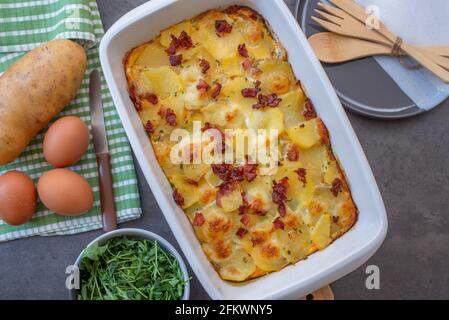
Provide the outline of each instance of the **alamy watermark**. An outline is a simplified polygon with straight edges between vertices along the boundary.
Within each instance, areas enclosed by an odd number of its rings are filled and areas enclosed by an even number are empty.
[[[365,12],[368,16],[365,21],[365,24],[368,29],[373,29],[378,30],[380,27],[380,9],[378,6],[374,5],[370,5],[365,8]]]
[[[271,175],[275,174],[278,166],[279,158],[279,131],[275,129],[226,129],[223,131],[213,127],[209,127],[205,128],[200,121],[194,121],[192,133],[185,129],[177,129],[173,130],[170,136],[170,141],[177,143],[171,148],[170,157],[171,162],[176,165],[185,164],[240,164],[244,163],[260,165],[260,175]]]
[[[65,272],[65,273],[70,275],[66,278],[65,284],[67,289],[70,290],[76,289],[80,289],[80,271],[77,265],[70,265],[66,267]]]
[[[368,276],[365,281],[365,287],[369,290],[379,290],[380,288],[380,269],[378,266],[374,265],[370,265],[366,267],[365,272]]]

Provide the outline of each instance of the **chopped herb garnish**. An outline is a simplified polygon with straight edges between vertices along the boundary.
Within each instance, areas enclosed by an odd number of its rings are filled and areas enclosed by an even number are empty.
[[[110,240],[103,245],[93,244],[85,250],[81,263],[81,289],[78,296],[78,300],[177,300],[182,297],[185,284],[182,271],[175,257],[163,250],[156,241],[131,239],[124,237],[118,237]]]

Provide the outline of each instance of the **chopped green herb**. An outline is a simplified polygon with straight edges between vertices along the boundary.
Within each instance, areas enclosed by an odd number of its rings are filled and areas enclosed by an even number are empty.
[[[81,289],[78,295],[78,300],[177,300],[182,297],[185,284],[182,271],[176,259],[160,247],[156,241],[130,239],[125,237],[113,238],[103,245],[94,244],[85,250],[81,263]]]

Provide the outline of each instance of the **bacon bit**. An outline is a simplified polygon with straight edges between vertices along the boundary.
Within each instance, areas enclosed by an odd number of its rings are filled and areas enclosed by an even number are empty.
[[[278,205],[287,200],[286,195],[289,183],[288,181],[288,177],[283,177],[279,182],[273,181],[273,186],[272,201]]]
[[[220,83],[216,83],[214,86],[213,91],[212,89],[211,97],[214,99],[218,97],[221,92],[222,86]]]
[[[343,184],[340,178],[335,178],[332,183],[332,187],[331,188],[332,194],[336,197],[337,197],[339,193],[343,190]]]
[[[246,47],[246,44],[239,44],[238,47],[238,51],[241,56],[247,58],[249,57],[248,51]]]
[[[339,219],[339,216],[332,216],[332,222],[334,223],[338,223]]]
[[[306,120],[309,120],[317,117],[316,113],[315,113],[313,105],[310,99],[307,99],[304,106],[304,110],[303,114]]]
[[[217,199],[219,194],[223,197],[224,196],[228,195],[234,191],[237,187],[237,185],[232,181],[233,182],[228,182],[226,181],[224,182],[218,186]]]
[[[246,163],[248,164],[243,165],[243,173],[245,177],[248,182],[252,182],[257,176],[257,170],[258,164],[250,164]]]
[[[243,215],[247,212],[248,212],[249,209],[249,205],[245,203],[241,205],[240,205],[239,209],[238,207],[239,215]]]
[[[145,99],[154,105],[158,104],[158,99],[157,95],[156,95],[152,93],[146,93],[144,96]]]
[[[299,151],[297,146],[295,145],[291,145],[287,152],[287,159],[290,161],[297,161],[299,157]]]
[[[173,194],[174,201],[180,206],[182,207],[184,205],[185,201],[183,195],[180,193],[179,193],[177,189],[174,189]]]
[[[226,196],[233,192],[235,189],[236,191],[237,186],[235,182],[231,182],[225,181],[218,187],[219,189],[217,193],[216,194],[216,202],[217,206],[221,207],[221,199]]]
[[[184,49],[187,49],[193,46],[192,40],[190,36],[184,31],[183,30],[178,38],[178,47],[180,47]]]
[[[138,112],[142,111],[142,105],[140,101],[136,99],[134,100],[133,101],[135,108]]]
[[[138,111],[142,111],[142,105],[139,99],[136,98],[136,91],[135,86],[130,86],[129,89],[129,96],[134,105],[136,110]]]
[[[302,182],[305,187],[306,183],[306,169],[302,168],[300,168],[298,169],[293,172],[297,173],[299,181]]]
[[[233,28],[234,27],[225,20],[216,20],[215,23],[215,29],[218,35],[220,36],[221,33],[231,33]]]
[[[250,221],[250,216],[246,214],[245,214],[241,217],[240,221],[243,225],[248,226],[248,225]]]
[[[256,97],[259,92],[261,91],[260,86],[261,82],[258,80],[254,83],[255,87],[253,88],[248,88],[242,89],[242,91],[241,92],[244,97]]]
[[[208,130],[213,128],[209,122],[206,122],[202,128],[201,129],[202,132],[204,132]]]
[[[153,134],[154,132],[154,127],[152,123],[150,123],[152,122],[148,120],[145,125],[144,127],[146,132],[149,134]]]
[[[252,237],[251,240],[253,247],[260,244],[264,242],[264,239],[260,236],[254,236],[256,237]]]
[[[246,192],[242,192],[241,194],[243,202],[243,204],[238,208],[239,214],[239,215],[243,215],[248,212],[249,208],[249,207],[246,196]]]
[[[277,96],[277,95],[273,93],[274,94],[265,95],[259,94],[258,99],[258,103],[252,106],[255,109],[262,109],[268,106],[271,107],[277,107],[282,100],[282,99]]]
[[[205,222],[205,218],[203,214],[201,213],[196,213],[193,221],[193,226],[199,227],[203,225]]]
[[[286,208],[284,203],[282,203],[278,205],[278,211],[280,216],[283,217],[286,215]]]
[[[169,60],[171,65],[173,66],[177,66],[181,65],[183,56],[181,55],[183,54],[178,54],[180,55],[174,55],[170,56]]]
[[[176,52],[179,45],[178,40],[174,35],[171,35],[172,40],[168,48],[165,50],[167,54],[171,55],[169,56],[175,55]]]
[[[248,232],[248,230],[243,228],[239,228],[236,233],[236,234],[239,238],[243,238]]]
[[[286,212],[285,201],[287,200],[287,196],[286,195],[289,184],[288,179],[288,177],[283,177],[279,182],[273,181],[273,186],[272,201],[277,204],[278,204],[278,209],[279,213],[281,216],[285,216]]]
[[[254,64],[255,60],[251,58],[247,58],[242,62],[242,66],[244,70],[247,70],[251,68]]]
[[[167,108],[165,112],[165,118],[167,123],[171,126],[176,126],[177,124],[176,118],[176,114],[174,112],[171,108]]]
[[[244,180],[243,169],[242,167],[234,167],[233,165],[229,164],[213,164],[211,165],[213,173],[220,177],[223,181],[228,182],[238,181],[242,181]]]
[[[253,213],[255,213],[255,215],[260,216],[265,216],[267,213],[267,211],[263,210],[257,210]]]
[[[210,64],[207,60],[202,58],[201,60],[200,58],[200,62],[199,64],[201,68],[202,73],[205,74],[210,68]]]
[[[202,79],[200,79],[198,85],[196,87],[198,91],[200,91],[201,94],[205,94],[210,89],[210,85],[207,82]]]
[[[284,222],[282,221],[280,217],[277,217],[273,222],[274,228],[276,229],[280,229],[284,230],[285,226]]]
[[[172,40],[168,48],[164,51],[171,56],[175,55],[176,52],[178,48],[188,49],[189,48],[193,46],[192,40],[190,36],[184,31],[183,30],[178,38],[172,34],[171,37]]]

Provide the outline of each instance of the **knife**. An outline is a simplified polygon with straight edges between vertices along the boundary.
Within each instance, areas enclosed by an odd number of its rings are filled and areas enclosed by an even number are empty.
[[[99,71],[95,69],[90,73],[90,79],[89,88],[91,116],[92,130],[94,149],[98,165],[100,189],[101,208],[102,212],[103,226],[104,231],[108,232],[117,228],[117,220],[111,173],[110,160],[106,131],[104,120],[102,99],[101,98],[101,77]]]

